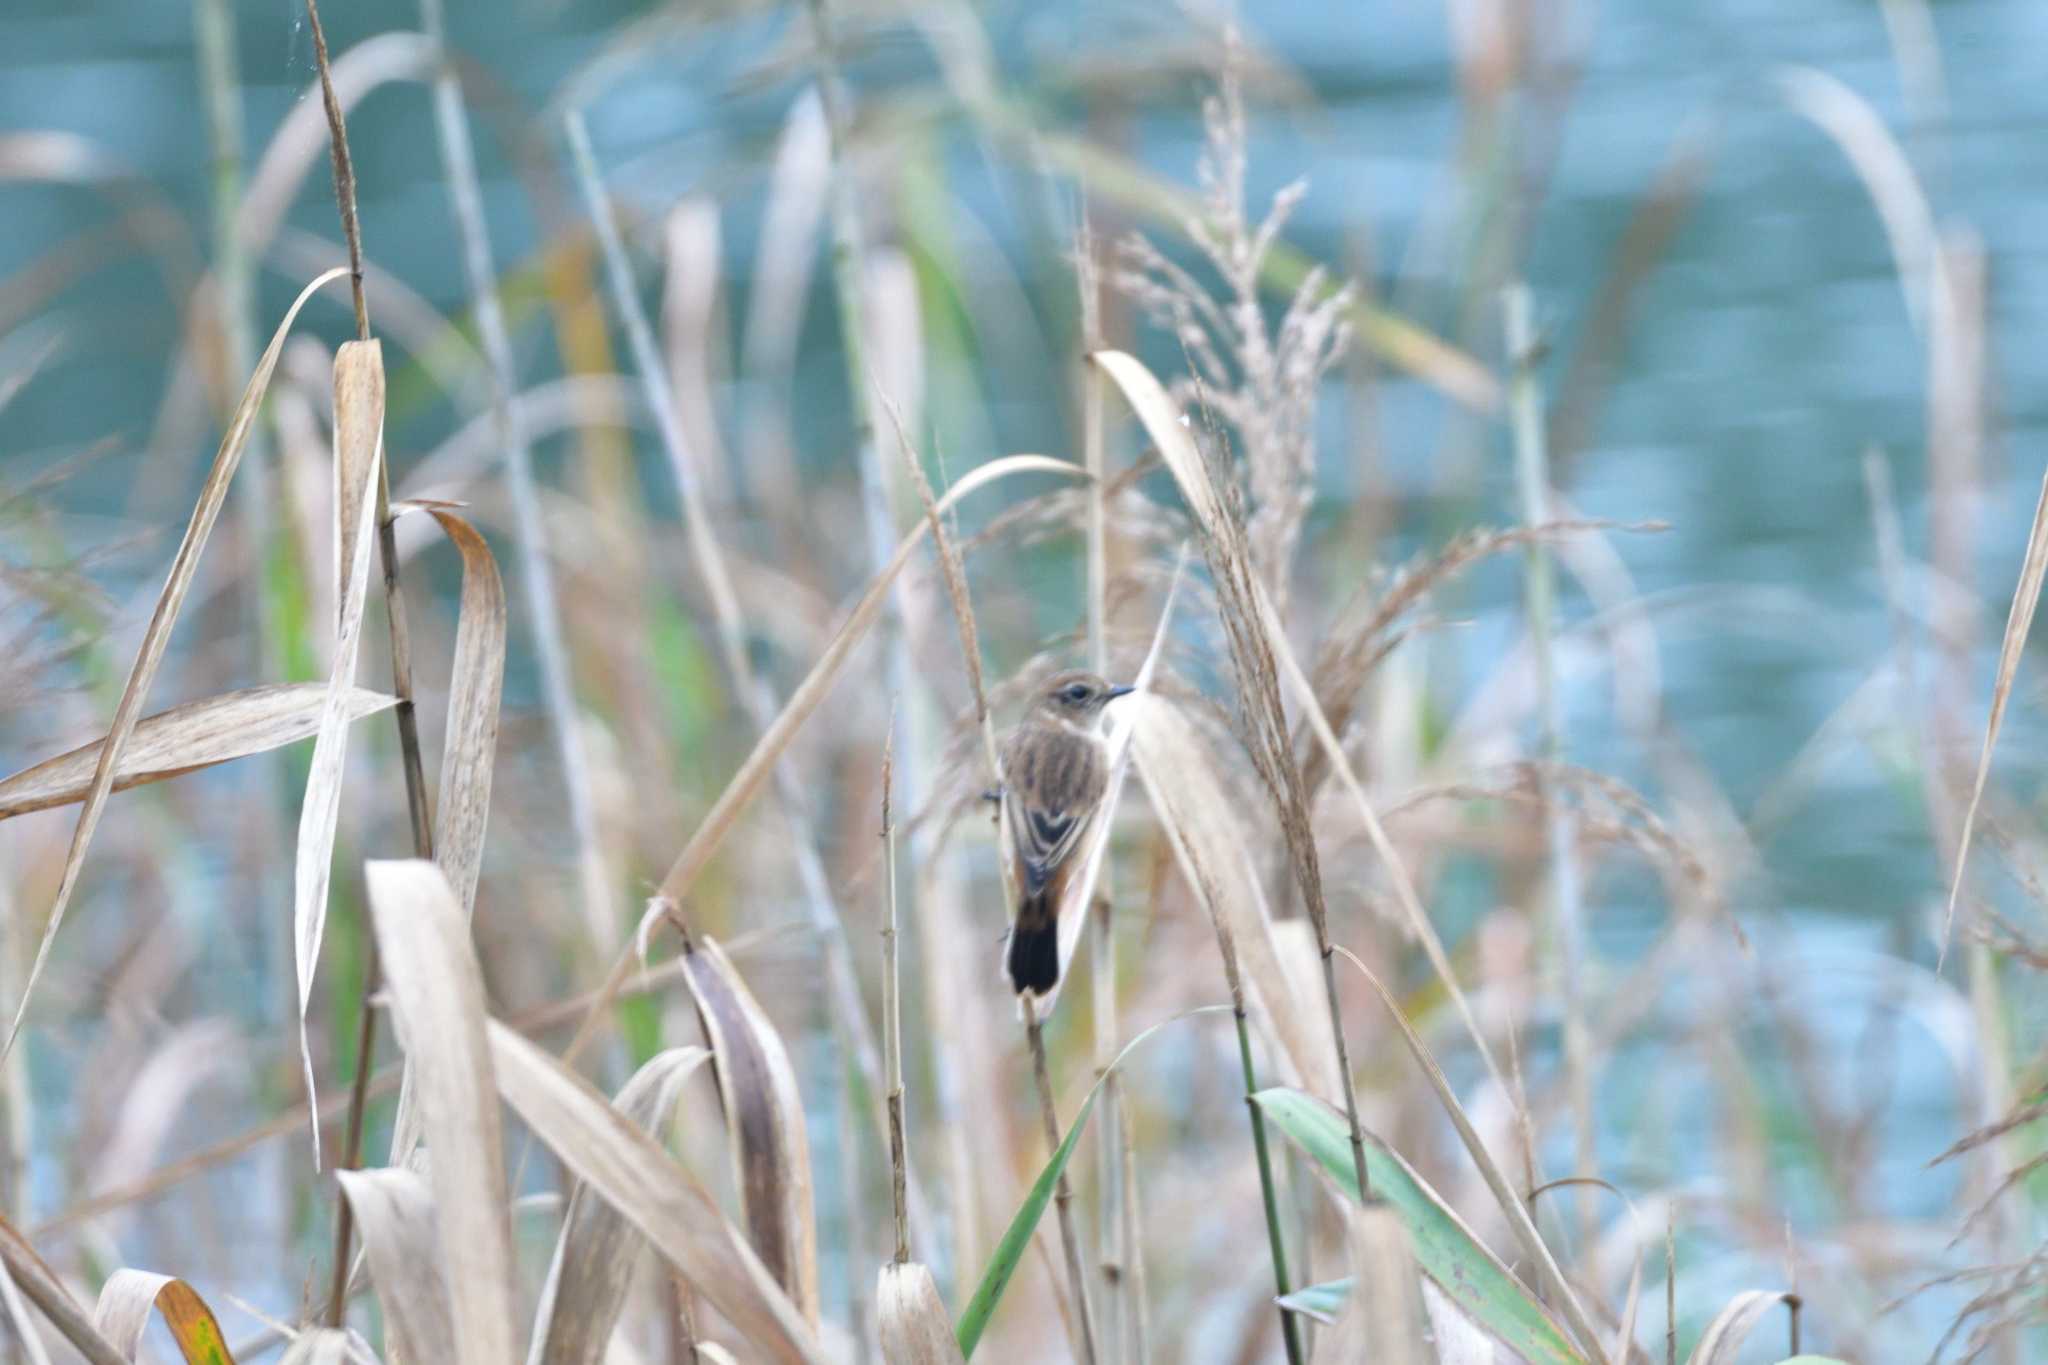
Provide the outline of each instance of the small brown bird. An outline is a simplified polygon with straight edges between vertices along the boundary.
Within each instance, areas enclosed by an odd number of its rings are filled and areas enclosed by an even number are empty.
[[[1107,752],[1097,728],[1106,703],[1133,690],[1130,686],[1112,686],[1097,675],[1080,670],[1057,674],[1042,688],[1034,707],[1007,740],[1000,758],[1013,880],[1019,901],[1008,947],[1007,969],[1016,992],[1046,995],[1057,982],[1060,968],[1057,918],[1070,875],[1079,869],[1081,851],[1105,793],[1108,773]]]

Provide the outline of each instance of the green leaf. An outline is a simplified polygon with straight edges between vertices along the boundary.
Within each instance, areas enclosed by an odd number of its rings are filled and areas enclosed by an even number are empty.
[[[1490,1335],[1534,1365],[1584,1365],[1585,1359],[1545,1310],[1399,1155],[1368,1134],[1366,1160],[1374,1194],[1392,1208],[1412,1238],[1415,1257],[1420,1270]],[[1330,1105],[1300,1092],[1279,1087],[1259,1092],[1253,1100],[1350,1198],[1358,1198],[1346,1122]]]
[[[970,1358],[1021,1260],[1086,1125],[1102,1085],[1136,1047],[1169,1024],[1201,1014],[1227,1012],[1227,1006],[1207,1006],[1169,1018],[1141,1032],[1127,1044],[1089,1090],[1067,1134],[1031,1188],[996,1247],[973,1294],[962,1313],[955,1332],[962,1357]]]
[[[1275,1300],[1278,1306],[1326,1324],[1334,1323],[1353,1290],[1354,1282],[1353,1277],[1347,1276],[1341,1278],[1302,1288]]]

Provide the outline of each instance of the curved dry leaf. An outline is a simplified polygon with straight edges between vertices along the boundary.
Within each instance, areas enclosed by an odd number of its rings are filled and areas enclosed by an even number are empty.
[[[187,1365],[234,1365],[218,1321],[202,1299],[184,1280],[152,1272],[124,1268],[116,1271],[103,1285],[94,1312],[94,1326],[132,1362],[153,1312],[160,1312]]]
[[[633,1266],[645,1240],[615,1207],[579,1182],[571,1193],[531,1339],[529,1365],[596,1365],[605,1358],[606,1348],[628,1292]],[[663,1051],[642,1066],[620,1091],[613,1105],[639,1128],[654,1132],[672,1108],[684,1082],[712,1055],[701,1047],[679,1047]]]
[[[263,353],[230,419],[152,616],[82,802],[53,902],[0,1056],[10,1054],[78,879],[86,854],[148,690],[160,665],[171,631],[196,573],[197,563],[227,495],[285,339],[300,310],[314,292],[348,273],[338,267],[309,283],[287,311]]]
[[[708,938],[685,947],[686,977],[712,1052],[742,1210],[754,1250],[816,1330],[819,1312],[815,1218],[809,1147],[795,1075],[779,1035],[718,944]]]
[[[76,1347],[91,1365],[130,1365],[129,1361],[97,1330],[57,1275],[13,1225],[0,1216],[0,1255],[9,1285],[19,1289],[66,1340]],[[32,1327],[22,1323],[27,1339],[36,1340]],[[11,1292],[8,1296],[10,1312],[19,1317]]]
[[[487,1023],[496,1081],[504,1098],[567,1168],[638,1228],[658,1251],[768,1359],[785,1362],[822,1362],[826,1358],[803,1316],[693,1176],[579,1076],[513,1031],[492,1020]]]
[[[385,388],[380,343],[348,341],[337,350],[334,362],[334,443],[337,484],[337,538],[351,548],[336,589],[339,612],[333,664],[300,814],[295,859],[294,934],[299,1006],[299,1041],[307,1096],[317,1109],[317,1092],[306,1020],[325,924],[346,751],[345,699],[354,682],[366,599],[376,506],[373,492],[381,459]],[[315,1169],[321,1166],[319,1124],[310,1124]],[[355,524],[340,524],[345,511]]]
[[[457,1358],[438,1238],[436,1210],[426,1179],[417,1172],[399,1167],[368,1170],[339,1170],[336,1174],[360,1227],[370,1275],[391,1341],[404,1362],[450,1361]]]
[[[110,790],[117,791],[164,780],[236,759],[274,750],[309,737],[316,732],[328,685],[302,682],[244,688],[176,706],[139,720],[120,756]],[[80,801],[87,795],[105,741],[103,737],[0,780],[0,820]],[[347,720],[354,721],[390,708],[395,698],[369,689],[351,688],[343,702]]]
[[[1741,1356],[1741,1349],[1749,1334],[1769,1311],[1781,1303],[1789,1305],[1796,1303],[1795,1297],[1787,1292],[1752,1290],[1737,1294],[1714,1318],[1688,1358],[1688,1365],[1733,1365]]]
[[[367,862],[365,877],[373,923],[408,1060],[416,1078],[423,1133],[430,1155],[430,1179],[458,1362],[499,1365],[518,1358],[513,1337],[513,1265],[501,1123],[486,1026],[484,990],[467,923],[440,868],[416,859]]]
[[[425,501],[392,504],[393,516],[413,511],[429,512],[459,551],[463,565],[456,640],[451,672],[433,852],[466,914],[472,914],[486,836],[501,704],[507,631],[507,606],[501,575],[488,544],[469,522],[444,505]],[[402,1165],[419,1139],[418,1116],[409,1062],[403,1072],[391,1154],[392,1163]]]
[[[965,1365],[953,1328],[928,1268],[919,1262],[886,1265],[879,1271],[876,1300],[877,1323],[883,1359],[889,1365]]]
[[[489,545],[471,523],[449,508],[429,503],[396,504],[394,513],[419,509],[429,513],[459,551],[463,569],[436,816],[434,852],[466,914],[473,911],[486,834],[500,713],[507,633],[507,605],[501,574]]]

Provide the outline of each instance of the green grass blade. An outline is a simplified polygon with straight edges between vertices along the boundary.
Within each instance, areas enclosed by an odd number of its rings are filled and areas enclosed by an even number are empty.
[[[1585,1359],[1559,1326],[1495,1256],[1478,1241],[1462,1221],[1398,1155],[1368,1134],[1367,1165],[1375,1195],[1390,1205],[1410,1234],[1418,1267],[1471,1318],[1504,1345],[1535,1365],[1583,1365]],[[1297,1091],[1274,1087],[1253,1097],[1267,1116],[1353,1200],[1358,1196],[1345,1120],[1330,1105]]]
[[[1308,1286],[1280,1297],[1276,1301],[1280,1307],[1326,1324],[1334,1324],[1344,1305],[1353,1291],[1353,1277],[1345,1277]]]
[[[1167,1019],[1137,1034],[1121,1051],[1088,1092],[1067,1133],[1026,1196],[994,1250],[980,1280],[960,1318],[955,1332],[962,1356],[970,1359],[1024,1254],[1058,1182],[1087,1123],[1102,1085],[1134,1049],[1167,1025],[1200,1014],[1228,1012],[1228,1006],[1206,1006]]]

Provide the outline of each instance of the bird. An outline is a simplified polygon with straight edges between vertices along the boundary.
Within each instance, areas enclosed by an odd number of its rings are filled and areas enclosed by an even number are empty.
[[[1075,670],[1058,673],[1042,686],[1031,709],[1010,735],[1001,752],[1001,798],[1007,821],[1007,849],[1017,904],[1006,956],[1007,971],[1015,993],[1045,996],[1056,986],[1060,970],[1058,916],[1069,879],[1083,861],[1079,856],[1102,802],[1108,778],[1107,749],[1098,729],[1106,704],[1135,690],[1131,686],[1112,685],[1092,672]]]

